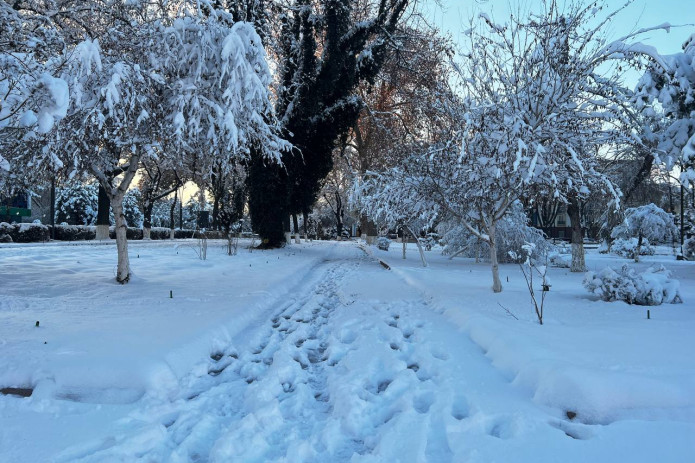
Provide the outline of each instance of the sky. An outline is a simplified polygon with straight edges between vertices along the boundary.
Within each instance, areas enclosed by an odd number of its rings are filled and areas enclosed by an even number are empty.
[[[639,41],[654,46],[663,54],[670,54],[679,52],[683,43],[695,30],[695,0],[635,0],[617,16],[610,26],[611,38],[618,38],[627,34],[636,29],[651,27],[668,22],[672,25],[690,24],[683,27],[671,29],[670,34],[663,31],[653,31],[641,37]],[[456,40],[468,19],[479,12],[486,12],[495,22],[504,23],[509,14],[511,3],[514,10],[520,3],[535,10],[542,3],[538,0],[440,0],[441,7],[437,6],[434,0],[426,0],[429,15],[434,25],[443,30],[451,33],[452,37]],[[627,0],[604,0],[608,11],[614,11],[625,4]],[[562,5],[566,0],[559,0]]]

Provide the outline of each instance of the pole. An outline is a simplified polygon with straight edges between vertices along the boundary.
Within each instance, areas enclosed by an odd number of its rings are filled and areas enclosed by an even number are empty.
[[[55,224],[55,178],[53,177],[51,178],[50,201],[50,205],[49,212],[50,216],[51,232],[51,240],[55,240],[56,235]]]
[[[183,194],[184,187],[182,185],[181,192],[179,203],[179,229],[183,230],[183,217],[182,219],[183,214],[182,210]]]
[[[681,182],[680,189],[680,245],[681,247],[680,252],[681,256],[683,255],[684,233],[684,211],[685,207],[684,200],[684,187]]]

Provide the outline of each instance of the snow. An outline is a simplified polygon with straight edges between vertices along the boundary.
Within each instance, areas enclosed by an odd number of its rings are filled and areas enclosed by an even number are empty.
[[[489,265],[462,258],[450,260],[435,250],[426,252],[430,267],[422,268],[413,243],[404,261],[400,250],[363,252],[352,242],[311,242],[272,251],[249,251],[245,240],[237,257],[226,256],[223,242],[210,241],[207,261],[197,259],[194,240],[129,243],[133,280],[123,287],[114,283],[115,248],[112,243],[0,245],[0,387],[34,387],[31,398],[0,394],[0,462],[203,461],[393,462],[522,461],[689,461],[695,449],[695,338],[691,335],[695,324],[695,266],[668,255],[645,256],[636,272],[661,263],[681,282],[682,304],[651,307],[651,320],[646,320],[646,308],[600,301],[581,287],[582,276],[557,267],[547,269],[554,286],[548,294],[543,327],[538,324],[518,265],[500,265],[505,290],[496,294],[489,289]],[[616,258],[589,251],[586,264],[595,271],[615,263]],[[378,264],[377,258],[389,263],[390,272]],[[499,303],[519,319],[509,317]]]
[[[41,77],[40,82],[47,92],[47,99],[43,101],[37,117],[38,125],[37,131],[44,134],[49,132],[53,127],[56,121],[66,116],[70,100],[68,84],[65,80],[54,77],[45,72]],[[30,122],[23,117],[23,122]]]

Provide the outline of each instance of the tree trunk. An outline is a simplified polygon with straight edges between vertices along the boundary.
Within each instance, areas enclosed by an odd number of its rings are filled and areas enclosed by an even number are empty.
[[[680,186],[680,251],[679,255],[683,257],[684,234],[684,220],[685,218],[684,214],[685,210],[684,193],[684,187],[682,183]]]
[[[489,227],[488,232],[490,238],[489,242],[490,252],[491,265],[493,280],[493,284],[492,288],[495,293],[498,293],[502,291],[502,285],[501,280],[499,276],[499,266],[497,256],[496,242],[495,238],[496,224],[494,224]]]
[[[641,251],[641,247],[643,243],[643,237],[642,233],[639,233],[638,238],[638,242],[634,257],[634,260],[637,264],[639,261]]]
[[[148,201],[144,204],[143,211],[143,240],[151,240],[151,219],[153,208],[153,202]]]
[[[56,194],[55,185],[55,177],[52,177],[51,181],[50,198],[50,213],[51,237],[52,241],[56,239],[56,235],[55,212],[55,192]]]
[[[291,232],[290,227],[291,229],[290,215],[286,214],[283,220],[283,226],[285,241],[286,244],[289,245],[291,244]]]
[[[406,260],[406,250],[407,246],[406,237],[406,233],[405,226],[401,229],[402,249],[402,258]]]
[[[308,240],[308,213],[307,211],[303,211],[303,217],[304,239],[307,240]]]
[[[118,283],[124,284],[129,281],[130,275],[128,250],[127,235],[126,237],[127,228],[126,221],[123,209],[123,195],[118,195],[113,198],[112,205],[116,223],[116,241],[118,257],[117,275],[116,279]]]
[[[172,204],[170,210],[170,239],[174,239],[175,237],[175,210],[177,202],[178,196],[178,190],[174,190],[174,196]]]
[[[298,222],[297,214],[293,212],[292,217],[293,226],[295,237],[295,244],[301,244],[299,227]]]
[[[219,216],[220,206],[220,197],[218,196],[218,192],[213,189],[215,195],[213,201],[212,218],[212,222],[211,226],[213,230],[220,230]]]
[[[364,237],[366,241],[366,244],[370,245],[375,244],[378,232],[375,224],[365,215],[360,215],[360,225],[362,237]]]
[[[109,197],[104,187],[100,184],[98,191],[98,208],[96,226],[96,233],[95,240],[102,240],[109,239],[109,233],[110,221],[109,219],[110,203]]]
[[[580,202],[578,198],[572,196],[568,205],[567,211],[571,224],[571,238],[572,260],[570,270],[572,272],[585,272],[586,270],[585,258],[583,244],[583,236],[581,224],[581,219]]]
[[[248,170],[247,184],[248,188],[248,204],[253,230],[260,235],[262,241],[261,248],[277,248],[285,245],[284,226],[285,216],[289,217],[287,176],[284,168],[274,164],[267,164],[260,152],[252,152]]]
[[[410,227],[406,227],[404,231],[406,230],[412,235],[415,240],[420,256],[423,266],[423,267],[427,267],[428,266],[422,246],[418,238],[411,228]],[[405,238],[405,232],[404,234],[404,240]]]
[[[337,228],[337,235],[338,240],[342,240],[343,224],[344,212],[342,204],[342,199],[337,189],[334,193],[336,205],[335,216],[336,214]]]

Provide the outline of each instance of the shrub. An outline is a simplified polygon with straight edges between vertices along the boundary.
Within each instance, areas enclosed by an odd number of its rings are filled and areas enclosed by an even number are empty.
[[[171,230],[170,228],[162,227],[153,227],[152,229],[151,227],[150,238],[153,240],[160,240],[169,239]]]
[[[638,238],[620,239],[620,238],[613,241],[610,248],[611,252],[622,257],[634,259],[636,251],[638,247]],[[644,239],[640,249],[640,255],[654,255],[655,251],[653,247],[649,244],[648,240]]]
[[[644,272],[639,274],[625,264],[618,272],[608,266],[597,273],[588,271],[583,281],[584,287],[590,292],[600,297],[605,301],[623,300],[629,304],[644,305],[659,305],[663,303],[681,303],[682,301],[679,290],[679,281],[671,278],[671,273],[662,266],[651,267]]]
[[[11,224],[3,222],[4,223],[0,223],[0,236],[2,236],[4,242],[12,242],[23,243],[48,241],[50,237],[50,232],[49,227],[41,224],[19,223],[21,224]]]
[[[691,238],[685,240],[683,246],[683,253],[686,258],[691,259],[695,259],[695,237],[691,237]]]
[[[641,247],[647,245],[647,240],[654,242],[669,242],[679,235],[678,231],[674,224],[673,216],[652,203],[647,205],[626,209],[624,221],[613,229],[610,237],[620,239],[635,239],[635,247],[636,251],[632,250],[632,256],[637,263],[640,255],[645,255],[641,251]]]
[[[178,239],[192,238],[193,236],[194,230],[179,229],[175,229],[175,238]]]
[[[74,225],[57,225],[55,232],[55,239],[61,241],[76,241],[91,240],[96,238],[96,229],[94,226]]]
[[[13,237],[13,241],[23,243],[48,241],[50,238],[50,228],[41,224],[35,224],[23,223],[18,225],[17,238]]]
[[[571,254],[562,253],[558,252],[549,252],[548,255],[548,259],[551,266],[559,268],[570,268],[572,259]]]
[[[388,251],[391,242],[388,238],[384,237],[379,237],[377,240],[377,248],[381,250]]]
[[[96,219],[98,204],[98,184],[94,182],[89,183],[75,182],[71,182],[61,187],[56,189],[56,221],[60,223],[63,222],[69,222],[76,225],[88,225],[93,223]]]
[[[143,233],[142,229],[137,228],[127,227],[126,232],[126,236],[127,240],[143,240]],[[109,238],[114,239],[116,238],[116,227],[110,227],[109,232]]]

